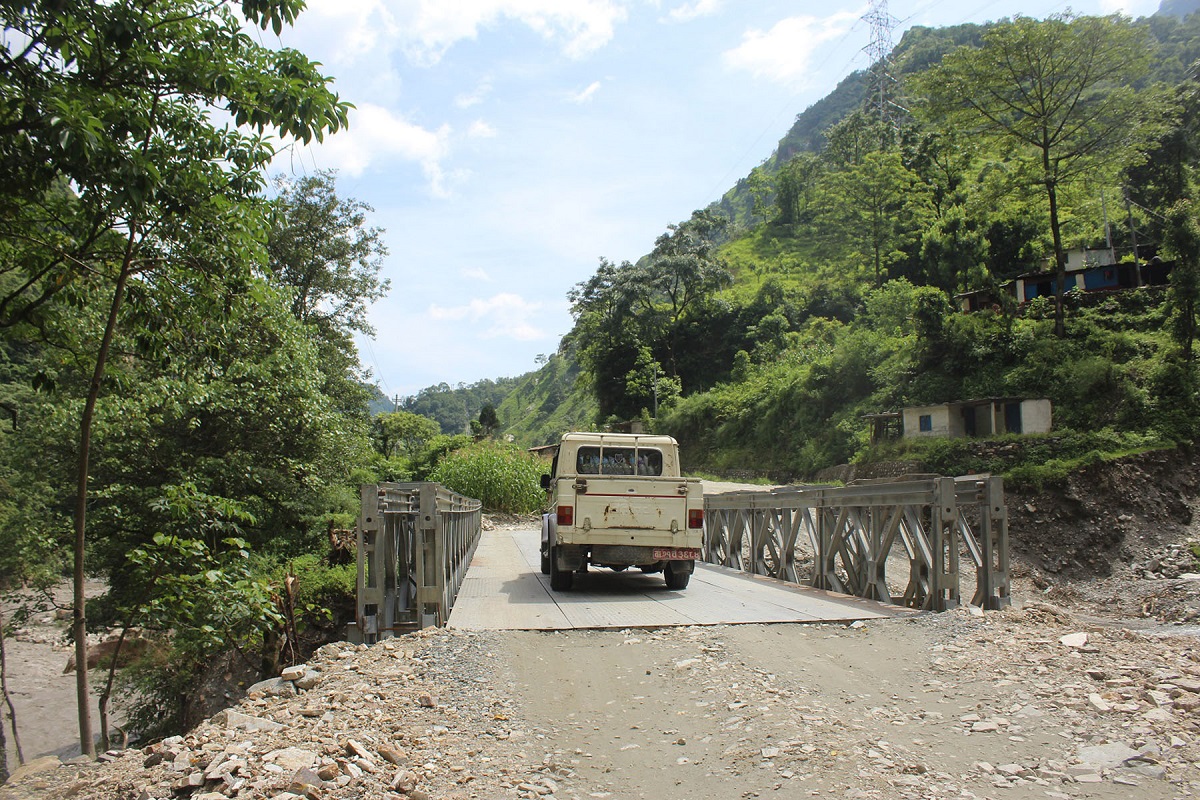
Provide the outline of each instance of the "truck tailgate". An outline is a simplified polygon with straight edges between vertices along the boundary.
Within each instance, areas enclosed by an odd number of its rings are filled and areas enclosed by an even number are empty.
[[[576,490],[575,525],[591,529],[656,530],[663,531],[686,529],[688,506],[688,482],[676,479],[628,477],[617,479],[610,478]],[[587,483],[581,480],[576,486]]]

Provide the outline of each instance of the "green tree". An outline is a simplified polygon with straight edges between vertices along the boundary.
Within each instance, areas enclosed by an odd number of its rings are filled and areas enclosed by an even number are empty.
[[[890,267],[907,255],[905,250],[916,242],[930,214],[927,189],[914,173],[905,166],[897,150],[869,152],[860,162],[830,175],[822,219],[827,225],[825,234],[847,244],[850,256],[872,271],[874,286],[881,286]]]
[[[490,403],[485,403],[482,407],[478,417],[478,421],[481,431],[484,436],[491,436],[498,428],[500,423],[497,414],[495,406]]]
[[[617,265],[601,257],[599,267],[589,279],[573,287],[568,296],[576,323],[567,338],[567,345],[577,349],[599,407],[598,416],[602,418],[623,412],[626,396],[624,378],[634,366],[642,343],[642,335],[634,311],[638,293],[644,289],[631,279],[635,268],[628,262]]]
[[[1193,359],[1193,351],[1197,330],[1197,314],[1200,310],[1200,226],[1197,222],[1195,206],[1191,202],[1181,201],[1172,207],[1168,215],[1166,230],[1167,238],[1165,243],[1176,260],[1176,264],[1170,276],[1170,289],[1172,304],[1172,330],[1175,341],[1181,349],[1185,361],[1190,365]]]
[[[777,179],[776,205],[778,221],[785,225],[793,225],[810,221],[813,204],[814,191],[819,179],[824,164],[819,157],[810,153],[800,153],[787,162],[780,170]]]
[[[849,114],[846,118],[831,126],[825,133],[827,144],[823,156],[828,163],[838,170],[863,164],[868,155],[892,148],[896,142],[896,129],[889,123],[881,121],[876,113],[872,113],[864,109],[859,109]]]
[[[695,211],[689,220],[669,227],[668,232],[658,237],[651,253],[635,265],[625,261],[618,266],[602,258],[599,269],[590,279],[575,286],[568,295],[577,322],[568,340],[578,348],[581,362],[588,371],[599,408],[599,418],[618,417],[632,420],[653,403],[640,389],[631,390],[630,380],[644,386],[650,361],[665,366],[666,377],[678,378],[680,368],[676,355],[682,343],[688,339],[689,318],[703,309],[716,292],[733,282],[726,265],[717,252],[716,238],[725,226],[725,220],[708,210]]]
[[[91,435],[111,350],[119,330],[128,289],[138,279],[170,282],[167,270],[185,271],[222,262],[249,267],[261,249],[262,217],[248,201],[261,189],[260,171],[275,153],[269,132],[307,142],[345,125],[348,107],[331,92],[316,65],[295,50],[264,48],[242,30],[242,21],[278,32],[302,10],[302,0],[244,0],[240,3],[194,0],[0,2],[9,41],[0,75],[0,240],[4,240],[0,305],[0,327],[30,321],[53,328],[59,315],[47,311],[48,302],[71,287],[74,300],[88,295],[73,286],[86,283],[108,294],[80,416],[74,520],[74,632],[78,662],[86,662],[84,579]],[[86,670],[77,670],[81,748],[94,757]],[[232,120],[232,125],[214,122],[213,110]]]
[[[644,333],[643,339],[666,351],[666,364],[672,376],[678,374],[675,354],[680,344],[680,323],[717,291],[730,285],[732,277],[726,264],[717,251],[716,237],[725,227],[725,220],[708,210],[694,211],[689,221],[669,226],[668,232],[658,237],[654,248],[646,259],[630,270],[623,289],[635,304],[633,311]]]
[[[1021,16],[985,31],[981,47],[962,47],[945,56],[940,65],[917,77],[915,91],[930,98],[925,111],[930,122],[961,135],[991,144],[1023,170],[1024,179],[1044,188],[1057,273],[1056,333],[1065,335],[1062,298],[1066,267],[1060,216],[1060,192],[1086,175],[1097,179],[1132,160],[1142,146],[1156,135],[1159,127],[1150,120],[1162,114],[1152,92],[1137,92],[1133,83],[1146,74],[1154,49],[1146,29],[1122,17],[1077,17],[1059,14],[1041,22]]]
[[[278,195],[271,203],[268,242],[268,275],[291,293],[291,310],[318,346],[325,393],[334,398],[342,412],[361,416],[360,422],[366,426],[365,409],[369,399],[368,376],[361,367],[353,334],[374,334],[367,320],[367,306],[387,293],[390,283],[379,276],[387,249],[382,240],[383,229],[366,225],[366,215],[374,209],[358,200],[337,197],[335,172],[320,171],[293,181],[279,176],[274,182]]]
[[[427,443],[440,433],[440,426],[436,421],[422,415],[404,411],[376,415],[373,424],[373,434],[378,452],[385,457],[390,457],[398,454],[410,459],[417,458]]]
[[[294,180],[280,177],[274,181],[279,196],[272,203],[268,250],[270,275],[292,291],[292,313],[303,323],[317,328],[323,337],[335,342],[348,337],[353,332],[373,334],[366,315],[368,304],[384,296],[390,284],[378,276],[388,250],[382,241],[383,229],[366,226],[366,214],[374,210],[368,204],[352,199],[340,199],[336,194],[336,174],[331,171],[320,171]]]

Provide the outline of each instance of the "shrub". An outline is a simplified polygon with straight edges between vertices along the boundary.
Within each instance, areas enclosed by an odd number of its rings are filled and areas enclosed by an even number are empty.
[[[540,508],[544,500],[544,493],[540,487],[540,476],[548,471],[546,461],[511,445],[490,441],[483,441],[450,453],[437,464],[429,478],[461,494],[481,500],[485,509],[512,513],[531,512]]]
[[[289,571],[298,578],[296,589],[295,604],[297,611],[312,618],[308,622],[322,622],[329,612],[345,604],[347,600],[353,604],[357,591],[357,564],[329,565],[317,554],[306,554],[289,560],[284,567],[277,569],[273,577],[280,584]]]

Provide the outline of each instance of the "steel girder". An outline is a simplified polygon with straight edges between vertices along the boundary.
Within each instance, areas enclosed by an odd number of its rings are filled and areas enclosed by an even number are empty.
[[[960,477],[920,476],[891,480],[858,482],[845,487],[805,486],[760,492],[736,492],[706,497],[704,559],[710,563],[824,589],[930,610],[944,610],[960,605],[960,557],[967,556],[975,570],[975,589],[970,603],[989,610],[1010,605],[1007,521],[1002,479],[985,475]],[[888,584],[889,561],[908,564],[907,584],[895,595]]]
[[[436,483],[386,483],[361,486],[361,510],[357,533],[357,588],[356,623],[350,639],[370,643],[415,628],[445,625],[481,535],[481,502],[455,493]]]

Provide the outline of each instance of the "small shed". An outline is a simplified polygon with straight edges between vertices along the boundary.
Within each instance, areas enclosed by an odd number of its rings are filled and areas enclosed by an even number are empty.
[[[1052,408],[1049,399],[1007,398],[989,398],[983,399],[903,408],[903,437],[982,437],[1013,434],[1049,433],[1052,427]]]
[[[548,461],[552,460],[557,454],[559,447],[559,443],[554,444],[532,447],[527,450],[530,453],[538,456]]]

